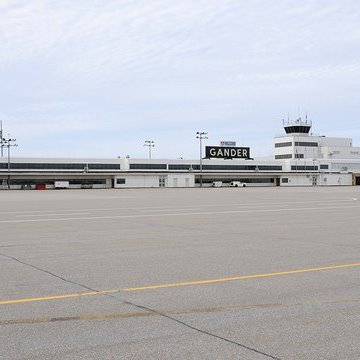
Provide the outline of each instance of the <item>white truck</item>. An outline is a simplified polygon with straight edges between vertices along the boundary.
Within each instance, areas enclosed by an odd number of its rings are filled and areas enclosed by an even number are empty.
[[[65,189],[69,188],[69,181],[55,181],[54,184],[55,189]]]

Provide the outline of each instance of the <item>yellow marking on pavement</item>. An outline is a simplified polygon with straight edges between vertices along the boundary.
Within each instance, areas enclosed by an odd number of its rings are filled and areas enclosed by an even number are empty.
[[[44,317],[29,319],[20,319],[0,320],[0,325],[10,325],[29,324],[46,323],[53,322],[76,321],[81,321],[102,320],[107,319],[126,318],[143,317],[156,316],[156,313],[136,312],[131,313],[106,314],[93,314],[74,316],[52,317]]]
[[[79,293],[69,294],[32,298],[26,298],[2,301],[0,301],[0,305],[4,305],[24,303],[30,302],[74,298],[101,295],[119,292],[119,291],[130,292],[159,289],[198,285],[202,285],[225,282],[252,279],[272,277],[297,274],[339,269],[356,267],[360,267],[360,263],[350,263],[352,264],[335,265],[322,267],[302,269],[278,272],[248,275],[202,280],[184,282],[180,282],[146,286],[120,289],[116,289]]]
[[[96,314],[88,314],[68,316],[48,317],[29,318],[21,319],[14,319],[0,320],[0,326],[5,325],[35,324],[42,323],[62,322],[69,321],[88,321],[101,320],[116,319],[135,318],[161,316],[161,314],[174,315],[179,315],[199,313],[207,313],[233,311],[238,311],[264,309],[278,309],[288,307],[310,305],[326,305],[359,302],[360,298],[339,298],[341,299],[323,300],[316,300],[293,303],[271,303],[249,304],[241,304],[226,306],[212,307],[182,308],[174,310],[168,310],[162,309],[161,312],[146,312],[144,311],[124,313]]]
[[[146,286],[129,288],[122,289],[123,291],[128,292],[168,288],[186,286],[199,285],[203,285],[217,283],[250,279],[262,278],[279,276],[296,274],[313,272],[346,268],[352,267],[356,267],[360,266],[360,263],[354,263],[350,264],[338,265],[322,267],[315,268],[301,269],[279,272],[267,273],[251,275],[245,275],[232,277],[228,277],[215,279],[193,281],[172,283],[155,285]]]
[[[31,298],[13,299],[15,300],[0,301],[0,305],[14,304],[21,303],[40,301],[54,300],[61,299],[74,298],[88,296],[93,296],[106,294],[118,292],[119,290],[114,289],[116,290],[111,290],[97,291],[80,293],[68,294],[51,296],[43,297]]]

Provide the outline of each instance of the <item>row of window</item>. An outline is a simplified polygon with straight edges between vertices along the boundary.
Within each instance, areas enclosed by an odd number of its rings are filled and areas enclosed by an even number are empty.
[[[181,164],[169,164],[169,170],[199,170],[200,166],[199,165]]]
[[[316,142],[295,142],[295,146],[311,147],[318,147],[318,143]]]
[[[221,181],[224,183],[229,183],[233,181],[238,181],[242,183],[248,183],[246,184],[253,183],[251,184],[260,183],[274,183],[274,178],[223,178],[225,179],[217,178],[203,178],[201,183],[212,183],[217,181]],[[200,183],[200,179],[196,177],[195,182],[196,183]]]
[[[92,164],[88,164],[87,166],[89,170],[105,170],[103,169],[110,170],[120,170],[120,164],[103,164],[96,163]]]
[[[204,170],[231,170],[252,171],[282,171],[282,165],[203,165],[202,168]],[[169,164],[168,169],[173,170],[196,171],[200,169],[200,165],[190,164]],[[130,164],[130,169],[159,169],[166,170],[166,164]]]
[[[58,163],[53,164],[49,163],[10,163],[10,170],[49,170],[47,169],[57,170],[120,170],[120,164],[86,164],[66,163],[62,164]],[[257,171],[282,171],[282,165],[203,165],[203,170],[224,170]],[[167,164],[130,164],[130,169],[137,170],[141,169],[146,170],[167,170]],[[181,164],[169,164],[169,170],[199,171],[200,167],[199,165]],[[288,159],[292,158],[292,154],[275,155],[275,159]],[[7,169],[7,163],[0,163],[0,169]],[[295,158],[304,158],[304,154],[295,154]],[[328,165],[320,165],[320,169],[329,169]],[[358,168],[360,164],[356,164]],[[335,163],[333,168],[336,168]]]
[[[70,180],[66,179],[17,179],[11,179],[11,184],[14,185],[43,185],[41,184],[50,185],[54,185],[55,181],[68,181],[70,185],[106,185],[106,179],[74,179]],[[0,183],[2,183],[2,181],[0,178]]]
[[[292,158],[292,154],[283,154],[279,155],[275,155],[275,159],[290,159]],[[295,154],[295,158],[298,159],[302,159],[304,158],[304,154]]]
[[[292,158],[292,154],[282,154],[278,155],[275,155],[275,159],[290,159]]]
[[[261,171],[272,171],[270,170],[276,171],[280,171],[282,170],[282,166],[276,165],[204,165],[203,168],[205,170],[247,170],[254,171],[258,170]]]
[[[298,171],[311,171],[318,170],[318,166],[309,166],[305,165],[307,166],[301,165],[292,165],[291,168],[291,170]]]
[[[295,142],[295,146],[312,147],[318,147],[318,143],[316,142]],[[275,143],[275,148],[286,147],[290,147],[292,146],[292,142],[290,141],[291,142]]]
[[[166,170],[167,168],[167,164],[130,164],[130,169],[133,170],[150,170],[148,169],[155,170]]]
[[[269,171],[282,171],[282,166],[272,165],[219,165],[203,165],[203,170],[236,170]],[[199,170],[199,165],[173,164],[169,164],[169,170],[185,170],[189,171],[194,170]],[[130,167],[132,169],[131,165],[143,165],[142,169],[166,169],[166,164],[131,164]],[[285,154],[283,155],[276,155],[275,158],[278,159],[283,159],[292,158],[292,154]],[[295,154],[295,158],[304,158],[304,154]],[[328,165],[320,165],[320,169],[329,169]],[[297,169],[300,170],[301,166],[297,166]],[[308,165],[305,170],[310,170]],[[153,167],[157,165],[158,166],[162,165],[162,167]]]
[[[292,142],[290,141],[291,142],[276,143],[275,144],[275,148],[286,147],[288,147],[292,146]]]
[[[47,169],[58,170],[120,170],[120,164],[106,164],[94,163],[90,164],[84,163],[10,163],[10,169],[39,170],[49,170]],[[8,169],[8,163],[0,163],[0,169]]]
[[[299,125],[301,126],[287,126],[286,125],[285,130],[287,134],[292,133],[309,133],[311,126],[303,126]]]

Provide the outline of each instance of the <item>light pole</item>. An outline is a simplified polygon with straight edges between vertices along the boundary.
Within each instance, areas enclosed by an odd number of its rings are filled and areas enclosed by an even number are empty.
[[[315,164],[318,159],[314,158],[313,159],[313,186],[315,182],[315,186],[316,185],[319,183],[317,182],[321,180],[320,169],[320,162],[319,160],[316,167]]]
[[[196,133],[196,138],[199,139],[200,153],[200,187],[202,187],[202,140],[204,139],[208,139],[207,134],[208,133],[203,131],[199,131],[197,132]]]
[[[149,149],[149,159],[151,159],[151,147],[152,149],[155,145],[154,141],[150,140],[146,140],[144,144],[145,147],[146,145]]]
[[[1,147],[7,147],[8,157],[8,164],[7,169],[8,167],[8,173],[7,186],[10,191],[10,149],[13,145],[17,147],[19,145],[15,144],[16,139],[12,139],[9,137],[8,139],[2,138],[1,145]]]
[[[1,153],[1,157],[3,157],[3,153],[4,141],[3,135],[2,120],[0,120],[0,139]]]

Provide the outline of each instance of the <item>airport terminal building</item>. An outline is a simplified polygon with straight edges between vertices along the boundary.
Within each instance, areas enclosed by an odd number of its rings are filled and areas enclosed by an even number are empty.
[[[240,186],[323,186],[360,185],[360,147],[353,147],[352,138],[338,138],[310,135],[311,122],[300,120],[284,123],[285,135],[274,137],[273,157],[254,159],[250,157],[250,149],[231,146],[207,146],[204,159],[199,160],[171,159],[138,159],[126,158],[98,159],[84,158],[80,159],[60,158],[11,158],[9,163],[7,156],[0,157],[0,189],[52,189],[61,183],[70,188],[133,188],[156,187]]]

